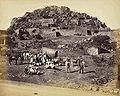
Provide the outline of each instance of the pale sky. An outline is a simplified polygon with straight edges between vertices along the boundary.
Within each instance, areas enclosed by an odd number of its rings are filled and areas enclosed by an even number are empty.
[[[20,17],[24,15],[26,11],[27,12],[31,12],[35,10],[36,9],[40,8],[44,8],[44,7],[53,5],[60,6],[64,6],[68,7],[73,11],[79,12],[82,13],[86,13],[91,16],[96,17],[103,22],[105,22],[107,26],[113,29],[115,29],[120,28],[120,0],[0,0],[0,29],[7,29],[10,25],[10,23],[13,17]]]

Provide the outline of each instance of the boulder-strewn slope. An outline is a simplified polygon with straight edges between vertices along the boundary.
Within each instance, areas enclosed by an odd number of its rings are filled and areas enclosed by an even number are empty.
[[[40,9],[35,10],[32,12],[26,12],[24,16],[23,17],[19,17],[13,18],[12,22],[11,20],[11,26],[7,30],[11,32],[17,30],[15,29],[20,29],[21,27],[24,28],[40,28],[40,29],[44,27],[57,27],[64,28],[68,29],[76,26],[79,26],[87,28],[89,30],[96,31],[105,30],[109,30],[111,29],[107,27],[105,23],[103,23],[99,20],[98,19],[98,18],[90,16],[85,13],[74,12],[70,10],[70,8],[63,6],[60,7],[56,6],[50,6]]]

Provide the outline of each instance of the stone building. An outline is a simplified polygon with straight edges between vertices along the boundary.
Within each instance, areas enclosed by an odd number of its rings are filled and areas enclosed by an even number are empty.
[[[6,36],[7,36],[4,30],[0,30],[0,45],[5,45],[6,43]]]
[[[87,27],[76,26],[74,30],[75,34],[73,35],[78,34],[80,35],[78,36],[87,36]]]
[[[6,47],[7,49],[6,44],[6,38],[7,36],[5,32],[7,31],[1,30],[0,31],[0,55],[4,55],[5,53]]]
[[[52,24],[54,24],[54,19],[52,18],[41,18],[43,19],[35,20],[29,20],[29,22],[36,23],[40,23],[42,25],[40,26],[47,27],[48,27]]]

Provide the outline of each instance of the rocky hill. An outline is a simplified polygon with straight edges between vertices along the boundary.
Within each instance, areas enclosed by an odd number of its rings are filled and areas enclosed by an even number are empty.
[[[38,28],[40,29],[46,27],[58,27],[62,29],[68,29],[76,27],[74,26],[79,26],[87,28],[88,30],[97,31],[106,30],[110,30],[110,28],[106,26],[106,24],[100,21],[97,17],[93,17],[85,13],[74,12],[70,10],[70,8],[63,6],[60,7],[56,6],[50,6],[40,9],[35,10],[32,12],[26,12],[24,16],[20,17],[13,18],[13,21],[12,19],[11,24],[9,28],[8,27],[8,31],[15,31],[16,29],[25,28]]]

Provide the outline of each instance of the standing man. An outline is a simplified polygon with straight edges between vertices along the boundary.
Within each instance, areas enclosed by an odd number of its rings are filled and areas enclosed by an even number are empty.
[[[82,73],[83,75],[85,67],[85,63],[82,58],[81,60],[80,58],[80,64],[79,62],[80,65],[79,66],[80,70],[79,68],[79,73]]]
[[[29,54],[30,56],[29,52],[26,52],[26,58],[28,61],[29,58]]]
[[[20,53],[21,57],[21,64],[23,64],[24,58],[22,53]]]
[[[33,61],[34,58],[32,53],[30,56],[30,64],[34,64],[33,63],[34,59]]]
[[[26,52],[23,52],[23,57],[25,61],[26,59]]]
[[[70,58],[67,58],[65,64],[67,73],[71,72],[70,63]]]
[[[80,57],[78,57],[76,62],[78,66],[79,68],[80,66]]]
[[[46,64],[47,57],[45,52],[44,54],[43,52],[42,63],[45,64]]]
[[[36,63],[37,54],[34,54],[33,57],[33,63]]]

